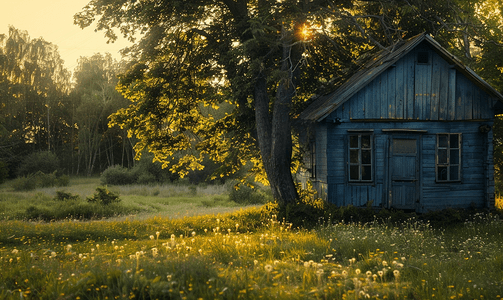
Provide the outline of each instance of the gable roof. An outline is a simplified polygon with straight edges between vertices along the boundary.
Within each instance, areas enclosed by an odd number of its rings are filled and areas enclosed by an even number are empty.
[[[304,110],[300,115],[300,119],[307,121],[321,121],[325,118],[383,72],[411,51],[423,41],[429,43],[433,50],[465,76],[490,95],[503,103],[503,95],[496,90],[481,78],[477,74],[444,48],[429,35],[423,33],[409,39],[401,46],[397,49],[393,50],[382,50],[361,67],[357,72],[333,92],[319,97]]]

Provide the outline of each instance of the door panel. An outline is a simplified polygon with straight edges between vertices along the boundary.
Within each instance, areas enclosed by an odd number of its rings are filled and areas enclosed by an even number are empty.
[[[414,209],[419,198],[418,192],[419,188],[419,165],[418,146],[419,138],[416,136],[409,136],[405,137],[391,137],[392,141],[391,145],[390,170],[391,187],[390,196],[390,205],[393,207],[403,209]]]

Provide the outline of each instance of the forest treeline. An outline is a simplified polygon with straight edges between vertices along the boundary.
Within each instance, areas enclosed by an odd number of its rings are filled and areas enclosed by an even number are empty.
[[[127,107],[130,103],[116,89],[119,74],[124,71],[124,63],[114,60],[109,53],[102,54],[98,53],[90,57],[81,57],[73,73],[66,69],[63,61],[59,54],[57,46],[40,38],[30,38],[29,33],[10,26],[8,34],[0,35],[0,181],[28,175],[38,171],[47,173],[57,171],[59,175],[91,176],[100,174],[109,168],[112,175],[126,173],[135,166],[143,168],[135,172],[129,172],[128,179],[123,179],[127,184],[141,176],[140,181],[174,180],[180,178],[152,162],[152,155],[144,154],[141,161],[136,161],[133,147],[136,142],[133,137],[128,137],[127,130],[117,126],[109,127],[109,116],[121,108]],[[191,181],[204,181],[215,165],[208,162],[208,171],[190,173]]]
[[[108,54],[96,54],[91,57],[81,57],[73,74],[64,67],[64,62],[59,55],[57,46],[40,38],[31,39],[28,32],[9,27],[8,35],[0,35],[0,171],[2,178],[22,175],[21,165],[25,159],[34,153],[47,152],[53,153],[57,157],[60,171],[72,175],[91,175],[102,171],[109,166],[119,164],[129,168],[133,163],[132,141],[126,136],[126,131],[117,127],[108,128],[108,115],[129,104],[115,89],[121,65]]]

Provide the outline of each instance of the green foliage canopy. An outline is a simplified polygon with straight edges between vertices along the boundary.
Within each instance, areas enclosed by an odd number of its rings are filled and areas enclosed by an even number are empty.
[[[336,3],[331,1],[207,0],[188,1],[174,0],[93,0],[79,13],[75,15],[75,22],[82,27],[90,26],[95,20],[98,31],[102,29],[112,42],[116,37],[115,29],[133,41],[140,33],[141,39],[132,47],[124,51],[130,58],[129,70],[119,78],[118,90],[132,102],[129,107],[120,110],[111,117],[111,123],[126,127],[139,141],[135,147],[137,154],[146,147],[155,154],[155,159],[182,175],[193,169],[200,169],[205,155],[224,165],[216,176],[235,172],[248,162],[253,162],[252,173],[271,183],[274,197],[284,203],[293,201],[296,195],[290,172],[298,167],[299,142],[293,126],[296,117],[313,95],[325,92],[358,68],[366,54],[395,44],[403,39],[424,31],[437,36],[462,36],[472,24],[465,24],[470,12],[463,7],[471,7],[462,1],[340,1]],[[174,162],[175,154],[181,152],[187,153]]]

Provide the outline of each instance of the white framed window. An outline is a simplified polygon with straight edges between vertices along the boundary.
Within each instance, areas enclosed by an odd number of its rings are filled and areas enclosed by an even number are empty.
[[[348,152],[349,162],[348,174],[349,182],[362,183],[369,183],[373,181],[373,134],[362,133],[360,134],[349,134]]]
[[[441,133],[437,134],[436,153],[436,182],[455,182],[461,180],[461,141],[462,137],[461,133]]]

